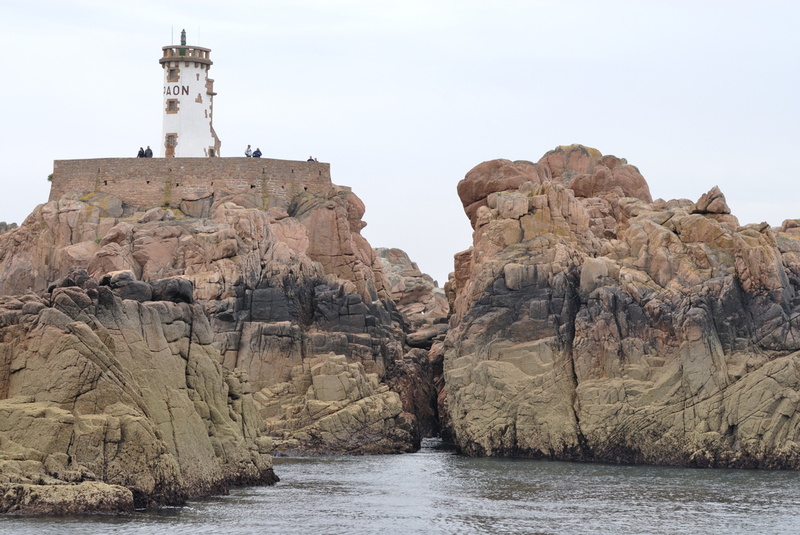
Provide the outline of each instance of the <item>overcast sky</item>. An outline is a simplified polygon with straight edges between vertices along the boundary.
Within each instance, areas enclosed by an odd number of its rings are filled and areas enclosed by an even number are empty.
[[[54,159],[134,157],[140,146],[160,143],[162,86],[161,47],[179,42],[180,29],[187,29],[188,44],[210,48],[216,89],[214,127],[222,142],[221,156],[240,156],[248,143],[261,148],[265,157],[304,160],[310,155],[330,164],[334,183],[350,186],[367,206],[363,233],[374,247],[399,247],[443,285],[452,267],[453,254],[471,245],[471,229],[456,193],[456,184],[474,165],[496,158],[536,161],[555,146],[580,143],[626,159],[645,175],[654,198],[696,198],[718,184],[741,223],[768,221],[772,226],[800,215],[800,102],[800,2],[716,0],[366,1],[359,0],[207,1],[5,0],[0,7],[0,100],[2,107],[0,157],[0,221],[21,223],[37,204],[47,201]]]

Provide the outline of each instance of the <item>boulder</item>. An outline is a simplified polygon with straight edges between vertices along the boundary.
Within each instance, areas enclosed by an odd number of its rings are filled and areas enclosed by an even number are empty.
[[[208,192],[193,194],[183,194],[179,207],[180,211],[188,217],[199,218],[205,218],[210,217],[212,205],[214,201],[214,197],[213,193]]]
[[[600,164],[590,173],[577,175],[569,181],[568,186],[574,192],[577,197],[601,197],[606,194],[614,194],[620,197],[633,197],[649,203],[652,199],[646,182],[635,166],[624,164],[611,169]]]
[[[526,182],[531,182],[536,185],[550,180],[550,170],[543,166],[526,161],[492,160],[478,165],[468,172],[464,179],[458,183],[457,190],[466,214],[474,226],[479,208],[488,204],[488,197],[493,193],[516,190]]]
[[[156,221],[162,221],[166,215],[166,211],[160,208],[156,207],[152,208],[139,218],[138,223],[148,223]]]
[[[149,283],[151,288],[153,300],[168,301],[176,303],[188,303],[190,304],[194,302],[193,293],[194,289],[191,280],[181,277],[171,277],[173,278],[161,279]]]
[[[566,146],[559,146],[545,154],[538,163],[546,168],[552,181],[556,181],[566,186],[575,176],[591,174],[603,159],[603,155],[596,149],[577,144]]]
[[[731,210],[728,206],[724,195],[716,185],[708,192],[703,194],[697,202],[691,213],[708,214],[730,214]]]
[[[134,272],[127,271],[117,271],[109,273],[103,276],[99,283],[102,286],[109,286],[116,295],[123,299],[130,299],[141,302],[152,300],[152,288],[150,284],[142,281],[136,280]]]
[[[0,484],[0,513],[14,515],[55,515],[62,516],[88,514],[130,513],[134,512],[134,497],[130,489],[117,485],[110,485],[97,481],[87,481],[74,484],[45,485],[41,484]]]

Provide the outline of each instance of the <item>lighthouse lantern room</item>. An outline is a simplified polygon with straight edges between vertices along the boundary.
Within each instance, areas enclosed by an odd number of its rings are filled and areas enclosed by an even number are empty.
[[[210,57],[210,49],[186,45],[186,33],[184,29],[181,33],[181,46],[165,46],[160,61],[164,71],[163,107],[164,113],[162,155],[166,157],[211,157],[220,156],[220,141],[215,132],[212,124],[213,110],[213,80],[208,77],[208,72],[212,64]]]

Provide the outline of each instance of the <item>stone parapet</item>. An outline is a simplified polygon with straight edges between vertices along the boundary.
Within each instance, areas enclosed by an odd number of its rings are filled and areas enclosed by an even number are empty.
[[[294,196],[305,191],[316,193],[324,192],[331,188],[330,165],[325,163],[256,158],[110,158],[55,161],[49,200],[56,200],[68,193],[88,194],[101,193],[113,195],[136,209],[147,209],[158,206],[178,207],[182,200],[195,199],[216,191],[224,191],[232,194],[249,193],[260,193],[266,207],[286,208]]]

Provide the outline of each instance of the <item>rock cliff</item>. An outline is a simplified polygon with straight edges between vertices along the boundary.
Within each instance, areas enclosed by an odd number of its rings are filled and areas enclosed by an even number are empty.
[[[37,207],[20,227],[0,233],[0,295],[6,295],[5,323],[0,327],[8,376],[15,386],[0,390],[0,399],[14,404],[13,411],[39,413],[67,439],[30,455],[42,466],[26,465],[24,476],[7,479],[7,484],[58,483],[46,462],[51,454],[64,455],[70,472],[83,471],[91,476],[72,480],[93,484],[106,483],[130,503],[166,503],[223,489],[228,484],[258,480],[233,446],[210,437],[192,451],[173,437],[194,438],[200,428],[184,428],[184,420],[195,406],[197,423],[209,418],[213,424],[239,426],[243,453],[254,467],[269,471],[267,451],[286,450],[362,453],[414,451],[422,435],[438,432],[435,389],[427,378],[427,350],[406,345],[406,335],[437,320],[440,333],[446,329],[441,295],[429,298],[439,306],[425,322],[417,323],[396,308],[379,258],[362,236],[364,205],[348,188],[335,186],[325,193],[297,195],[287,210],[265,209],[260,196],[217,193],[182,202],[180,209],[158,208],[134,213],[109,195],[68,196]],[[28,361],[54,364],[62,358],[74,330],[92,343],[74,358],[98,359],[113,372],[121,393],[100,393],[100,379],[85,372],[83,360],[56,365],[75,371],[73,390],[44,408],[37,405],[55,377],[20,372]],[[102,451],[117,443],[103,434],[109,426],[124,425],[137,431],[129,447],[143,440],[141,458],[112,461],[136,468],[133,476],[101,457],[100,467],[72,454],[69,438],[88,426],[86,414],[93,414],[90,443]],[[59,356],[25,356],[43,350],[31,340],[45,328],[40,313],[61,328],[47,331],[53,339],[46,347]],[[131,397],[109,409],[102,403],[75,411],[73,397],[118,399],[124,394]],[[37,512],[27,489],[18,489],[5,509]],[[214,406],[194,391],[197,381],[213,394]],[[207,436],[230,435],[231,431],[207,425]],[[164,401],[142,408],[142,392]],[[190,347],[192,355],[203,355],[202,366],[186,358]],[[415,414],[420,404],[426,407],[420,423]],[[134,357],[127,354],[141,345],[143,353]],[[50,498],[37,498],[43,511]],[[16,452],[16,440],[4,443]],[[172,400],[172,389],[184,396]]]
[[[83,271],[74,271],[40,297],[33,294],[0,299],[0,511],[22,514],[118,511],[153,505],[182,503],[187,498],[225,491],[229,485],[276,482],[272,469],[269,440],[260,436],[262,423],[246,382],[239,375],[222,369],[208,321],[199,305],[169,300],[141,302],[120,298],[124,285],[113,288],[106,279],[100,286]]]
[[[555,148],[537,162],[497,160],[477,165],[458,185],[459,196],[474,229],[472,248],[456,255],[456,267],[446,287],[454,312],[445,342],[431,351],[444,354],[445,385],[442,393],[447,429],[462,451],[472,455],[499,455],[635,463],[800,469],[800,229],[794,220],[774,230],[765,224],[740,226],[716,186],[698,200],[652,201],[647,184],[637,168],[620,159],[581,145]]]

